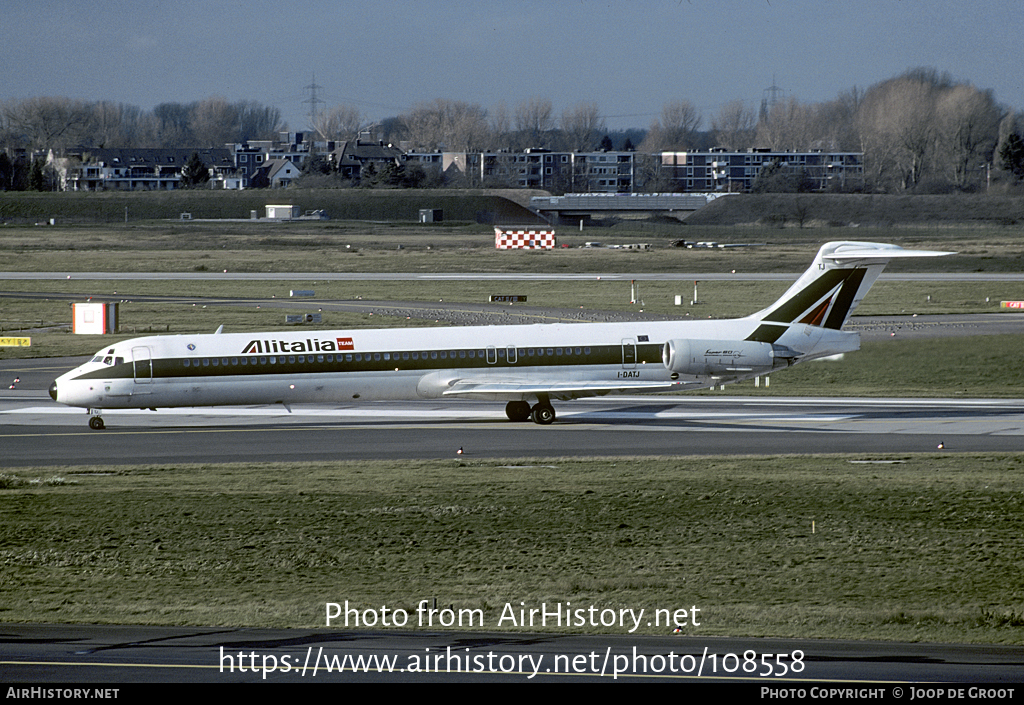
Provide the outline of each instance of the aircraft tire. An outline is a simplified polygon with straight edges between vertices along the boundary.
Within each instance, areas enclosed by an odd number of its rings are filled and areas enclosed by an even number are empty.
[[[533,421],[540,425],[550,425],[555,419],[555,411],[552,406],[544,404],[538,404],[533,407],[532,414]]]
[[[102,418],[98,416],[94,416],[89,419],[89,425],[91,429],[96,430],[101,430],[105,428],[105,425]]]
[[[522,422],[530,419],[532,411],[528,402],[522,401],[511,401],[506,404],[505,413],[510,420],[516,422]]]

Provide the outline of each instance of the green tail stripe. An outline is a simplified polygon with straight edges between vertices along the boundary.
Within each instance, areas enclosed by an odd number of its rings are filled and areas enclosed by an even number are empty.
[[[745,339],[748,341],[757,342],[774,343],[788,330],[788,326],[770,324],[766,325],[762,324],[750,335]]]
[[[824,323],[823,327],[837,330],[841,329],[852,306],[854,298],[868,270],[860,268],[851,271],[839,292],[827,319]]]
[[[764,321],[789,323],[797,320],[828,293],[839,285],[843,285],[839,294],[840,298],[826,322],[825,327],[839,328],[847,313],[850,305],[864,275],[865,269],[836,269],[828,271],[767,316]],[[839,325],[832,325],[838,315],[840,321]],[[849,285],[851,290],[845,292]],[[839,305],[841,302],[845,307]]]

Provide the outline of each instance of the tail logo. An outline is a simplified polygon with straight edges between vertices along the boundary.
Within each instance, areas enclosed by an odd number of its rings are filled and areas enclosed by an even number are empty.
[[[786,301],[764,318],[765,322],[789,323],[794,322],[839,330],[845,321],[864,278],[866,270],[861,268],[830,270]]]

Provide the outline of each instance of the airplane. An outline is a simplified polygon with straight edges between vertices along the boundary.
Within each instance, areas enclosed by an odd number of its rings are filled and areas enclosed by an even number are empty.
[[[665,392],[708,388],[760,376],[809,360],[855,351],[860,347],[859,334],[841,329],[890,259],[940,256],[954,253],[905,249],[890,244],[844,241],[823,244],[812,263],[779,300],[757,313],[738,319],[476,326],[416,329],[362,329],[310,332],[223,333],[150,336],[115,343],[100,350],[91,360],[56,379],[48,391],[57,403],[88,409],[90,428],[103,429],[102,410],[276,404],[325,403],[382,400],[452,399],[465,398],[505,402],[508,419],[549,425],[557,418],[552,402],[602,395]]]

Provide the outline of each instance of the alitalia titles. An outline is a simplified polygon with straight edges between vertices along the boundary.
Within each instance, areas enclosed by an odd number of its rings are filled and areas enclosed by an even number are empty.
[[[257,339],[249,342],[240,354],[306,353],[319,352],[332,352],[348,350],[354,350],[354,343],[352,337],[338,337],[334,339],[323,340],[319,339],[311,339],[292,341],[268,339]]]

